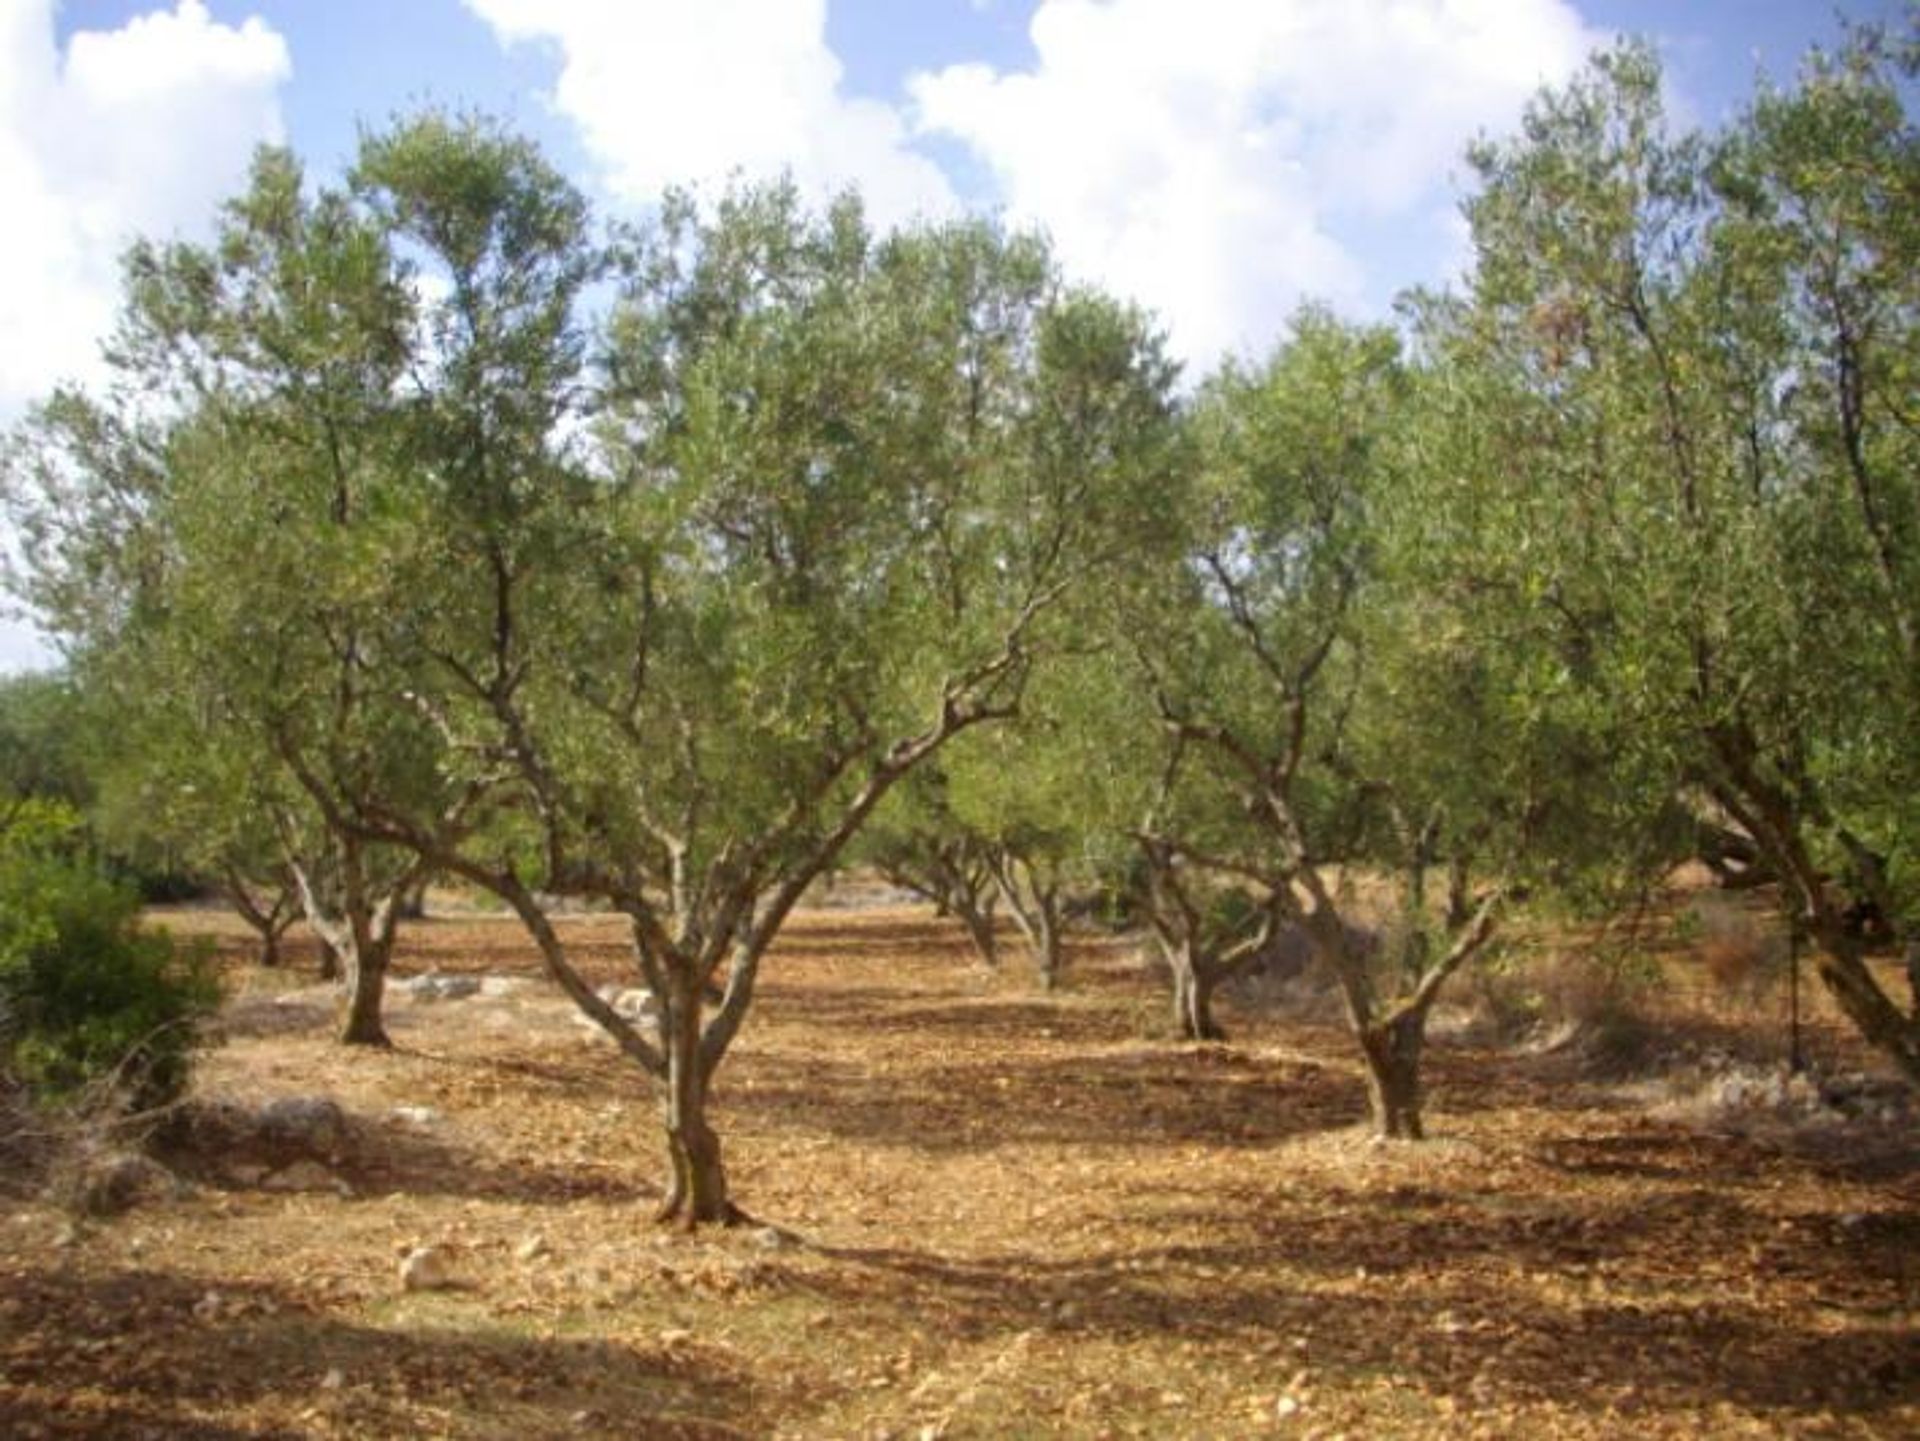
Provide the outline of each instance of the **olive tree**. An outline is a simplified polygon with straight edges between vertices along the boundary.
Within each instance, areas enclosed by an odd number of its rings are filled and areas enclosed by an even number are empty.
[[[1920,1078],[1920,1018],[1901,1009],[1869,969],[1853,918],[1865,902],[1910,928],[1919,894],[1914,848],[1920,683],[1913,642],[1920,569],[1912,384],[1916,360],[1914,187],[1920,148],[1902,102],[1906,72],[1890,41],[1867,31],[1836,58],[1814,57],[1796,89],[1767,94],[1719,137],[1675,134],[1664,120],[1652,55],[1632,48],[1602,57],[1584,78],[1535,102],[1519,137],[1478,150],[1479,189],[1469,207],[1478,260],[1471,289],[1441,328],[1466,384],[1501,394],[1474,422],[1498,459],[1461,492],[1458,537],[1486,586],[1558,630],[1569,655],[1558,684],[1672,755],[1679,793],[1732,829],[1777,881],[1790,922],[1817,940],[1819,975],[1844,1012],[1910,1079]]]
[[[434,479],[405,546],[414,593],[385,633],[392,705],[429,723],[456,786],[482,796],[483,822],[455,837],[389,794],[368,790],[357,809],[361,833],[401,845],[502,898],[526,926],[554,980],[663,1088],[669,1179],[661,1215],[691,1225],[737,1217],[708,1103],[716,1073],[746,1019],[767,949],[811,882],[837,861],[889,791],[965,731],[1011,716],[1053,640],[1052,612],[1108,555],[1105,536],[1153,483],[1157,440],[1170,424],[1170,370],[1137,314],[1060,281],[1040,243],[975,222],[874,237],[851,198],[814,214],[786,187],[736,192],[708,212],[670,196],[650,230],[624,238],[593,386],[571,384],[585,346],[564,286],[568,228],[554,223],[565,188],[526,148],[483,129],[432,124],[404,128],[369,147],[357,174],[366,194],[437,283],[428,314],[437,404],[421,414],[419,462]],[[654,1021],[631,1024],[594,994],[549,910],[555,897],[597,901],[627,919],[637,977],[659,1001]]]
[[[1383,1135],[1419,1137],[1424,1129],[1419,1066],[1426,1017],[1445,983],[1492,935],[1505,881],[1495,872],[1431,941],[1423,870],[1467,843],[1464,823],[1443,828],[1444,812],[1415,793],[1408,740],[1374,746],[1368,737],[1397,729],[1366,713],[1394,628],[1368,622],[1383,575],[1379,526],[1391,488],[1393,424],[1409,415],[1406,374],[1391,332],[1350,328],[1319,312],[1305,311],[1267,364],[1252,371],[1229,366],[1201,392],[1194,415],[1198,458],[1183,554],[1148,594],[1159,598],[1129,624],[1146,702],[1162,740],[1159,778],[1137,836],[1148,867],[1151,921],[1174,974],[1177,1020],[1197,1039],[1219,1034],[1208,1005],[1214,986],[1267,950],[1286,927],[1297,927],[1337,979],[1366,1067],[1374,1121]],[[1398,922],[1407,942],[1388,951],[1372,944],[1343,877],[1385,857],[1414,878]],[[1414,713],[1400,721],[1431,726],[1436,717]]]
[[[873,866],[891,882],[931,903],[939,916],[958,919],[979,962],[991,970],[1000,964],[996,914],[999,898],[989,844],[960,821],[950,802],[948,777],[940,764],[927,764],[894,789],[864,829],[852,856]]]
[[[212,246],[137,244],[127,256],[124,319],[108,354],[113,382],[102,394],[60,391],[40,409],[9,455],[9,493],[27,561],[21,588],[93,684],[119,713],[169,712],[173,746],[190,730],[236,774],[268,779],[246,840],[281,842],[246,859],[251,873],[290,863],[309,919],[343,965],[348,992],[341,1038],[351,1044],[385,1044],[380,1000],[401,906],[422,865],[416,853],[370,839],[350,825],[342,801],[375,789],[432,801],[442,825],[455,825],[463,799],[441,785],[429,729],[373,702],[374,623],[391,612],[394,574],[372,559],[404,518],[410,467],[414,299],[384,227],[344,190],[310,191],[290,154],[262,150],[246,192],[226,207]],[[319,826],[318,848],[285,842]]]

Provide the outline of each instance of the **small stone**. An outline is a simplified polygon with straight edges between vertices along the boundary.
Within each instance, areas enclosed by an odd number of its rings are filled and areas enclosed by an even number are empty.
[[[550,1254],[550,1248],[547,1241],[543,1235],[536,1233],[526,1237],[515,1247],[514,1254],[517,1259],[523,1261],[531,1261]]]
[[[660,1332],[658,1338],[660,1345],[668,1349],[673,1349],[690,1343],[693,1339],[693,1334],[690,1330],[682,1328],[670,1328]]]
[[[431,1107],[412,1105],[403,1105],[392,1108],[389,1114],[392,1118],[405,1124],[421,1127],[431,1126],[441,1119],[440,1113]]]
[[[336,1190],[340,1184],[339,1178],[325,1166],[313,1160],[299,1160],[268,1175],[262,1184],[265,1190],[290,1193]]]
[[[344,1373],[338,1368],[331,1368],[324,1375],[319,1383],[322,1389],[333,1391],[341,1390],[345,1384]]]
[[[609,1000],[610,1006],[622,1017],[630,1021],[646,1020],[652,1017],[656,1008],[655,1000],[650,991],[635,988],[617,991]]]
[[[453,1288],[457,1283],[452,1273],[450,1255],[443,1246],[421,1246],[409,1251],[399,1264],[399,1278],[403,1289],[410,1292],[445,1290]]]
[[[500,999],[514,995],[525,989],[528,983],[524,978],[508,976],[489,975],[479,980],[479,994],[485,999]]]
[[[283,1153],[317,1157],[333,1157],[342,1151],[348,1138],[345,1115],[336,1103],[326,1097],[282,1097],[260,1108],[257,1118],[258,1136],[267,1145]]]
[[[441,975],[436,972],[429,972],[396,984],[398,988],[407,992],[416,1003],[432,1003],[465,999],[480,993],[483,984],[478,977],[457,975]]]
[[[1286,1420],[1296,1415],[1301,1409],[1301,1402],[1290,1394],[1279,1398],[1275,1403],[1274,1412],[1276,1419]]]
[[[754,1234],[754,1243],[764,1250],[775,1251],[791,1249],[795,1244],[794,1238],[777,1227],[769,1225],[759,1228]]]

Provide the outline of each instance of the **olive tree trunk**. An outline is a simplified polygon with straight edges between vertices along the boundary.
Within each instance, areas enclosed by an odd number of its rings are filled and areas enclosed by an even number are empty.
[[[1791,791],[1762,773],[1752,735],[1732,725],[1708,732],[1722,774],[1713,779],[1713,795],[1751,837],[1764,861],[1782,878],[1782,897],[1792,924],[1803,926],[1819,946],[1815,969],[1823,985],[1863,1038],[1897,1068],[1908,1085],[1920,1091],[1920,1011],[1906,1012],[1881,985],[1867,963],[1862,942],[1849,925],[1827,877],[1816,862],[1809,836],[1815,826]],[[1879,860],[1842,830],[1838,839],[1852,854],[1857,880],[1870,892],[1884,884]]]
[[[346,955],[347,1001],[338,1038],[342,1044],[385,1047],[391,1044],[383,1023],[384,990],[391,951],[390,939],[385,943],[356,944]]]
[[[707,1223],[733,1224],[740,1216],[730,1199],[718,1134],[707,1119],[708,1085],[712,1074],[702,1055],[702,1006],[704,987],[681,966],[668,977],[660,1026],[667,1067],[663,1111],[668,1167],[668,1187],[658,1213],[660,1219],[675,1221],[690,1228]]]
[[[323,954],[337,965],[346,993],[338,1039],[342,1044],[384,1047],[391,1044],[383,1022],[384,989],[400,917],[400,900],[412,880],[411,872],[382,887],[369,877],[365,852],[357,841],[343,842],[338,859],[337,906],[329,905],[303,865],[292,867],[308,920],[321,941]]]
[[[1041,990],[1051,992],[1057,988],[1062,970],[1062,936],[1058,881],[1042,876],[1040,868],[1023,857],[1002,850],[996,857],[992,866],[995,883],[1025,941]]]
[[[1416,976],[1405,977],[1406,987],[1395,999],[1382,1002],[1367,957],[1355,943],[1356,930],[1346,924],[1316,875],[1307,885],[1317,904],[1303,919],[1309,939],[1340,981],[1351,1028],[1360,1046],[1367,1081],[1370,1113],[1374,1130],[1381,1138],[1419,1140],[1425,1137],[1421,1067],[1427,1017],[1448,979],[1481,949],[1493,934],[1501,894],[1497,889],[1483,898],[1465,928],[1455,933],[1447,952]]]
[[[1424,1140],[1420,1061],[1423,1048],[1426,1008],[1422,1007],[1361,1028],[1359,1037],[1366,1069],[1371,1117],[1377,1134],[1388,1139]]]
[[[259,942],[257,963],[264,968],[277,968],[282,962],[281,940],[299,914],[298,889],[290,875],[283,874],[279,885],[255,887],[234,866],[224,870],[222,887],[235,911],[257,935]]]
[[[1225,1039],[1225,1034],[1212,1015],[1212,1000],[1218,979],[1189,945],[1162,946],[1172,977],[1172,1001],[1174,1030],[1180,1038],[1193,1041],[1219,1041]]]
[[[990,969],[997,969],[999,962],[998,940],[995,930],[993,899],[990,895],[981,900],[965,892],[958,892],[950,898],[950,911],[963,925],[976,956],[981,963]]]

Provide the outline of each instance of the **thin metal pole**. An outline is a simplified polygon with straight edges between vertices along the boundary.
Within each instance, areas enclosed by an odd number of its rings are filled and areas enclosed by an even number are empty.
[[[1797,918],[1789,926],[1790,988],[1790,1074],[1800,1074],[1805,1067],[1802,1039],[1800,993],[1800,967],[1802,930]]]

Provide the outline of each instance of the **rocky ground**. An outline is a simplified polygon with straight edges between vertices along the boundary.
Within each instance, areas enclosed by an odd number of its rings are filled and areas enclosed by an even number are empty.
[[[1920,1162],[1911,1109],[1819,1018],[1814,1079],[1792,1084],[1749,1056],[1692,1049],[1651,1077],[1596,1073],[1575,1045],[1529,1054],[1460,1036],[1432,1052],[1435,1140],[1419,1147],[1370,1145],[1349,1044],[1336,1027],[1224,1009],[1232,1043],[1181,1047],[1160,1038],[1161,1000],[1122,946],[1077,948],[1068,991],[1051,999],[970,965],[957,930],[908,908],[803,912],[767,968],[755,1014],[721,1077],[717,1117],[748,1226],[686,1237],[649,1224],[660,1173],[653,1102],[642,1076],[574,1021],[507,920],[439,918],[412,929],[400,970],[444,978],[394,989],[390,1053],[348,1053],[329,1042],[332,996],[295,975],[233,967],[237,991],[163,1171],[136,1166],[107,1183],[115,1216],[83,1219],[43,1198],[17,1199],[0,1216],[0,1435],[35,1436],[883,1437],[1899,1436],[1920,1434]],[[580,917],[599,982],[627,985],[615,926]],[[173,920],[239,945],[231,923],[205,912]]]

